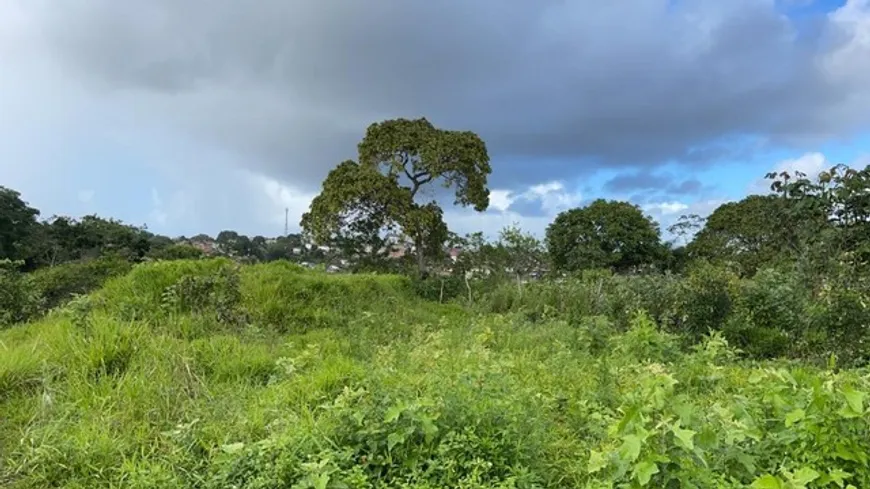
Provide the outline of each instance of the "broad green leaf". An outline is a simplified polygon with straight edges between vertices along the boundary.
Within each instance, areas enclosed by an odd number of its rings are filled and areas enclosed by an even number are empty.
[[[849,447],[841,443],[836,445],[835,452],[838,458],[849,461],[858,462],[859,458],[853,450]]]
[[[432,437],[438,432],[438,428],[430,417],[423,417],[421,420],[421,428],[427,440],[431,440]]]
[[[846,399],[847,404],[852,411],[857,414],[863,414],[863,405],[864,393],[859,391],[854,390],[852,387],[847,386],[843,388],[843,393]]]
[[[769,474],[767,474],[758,478],[752,483],[751,488],[756,489],[783,489],[784,486],[782,481],[779,478]]]
[[[587,469],[588,473],[592,474],[597,472],[601,470],[607,466],[608,462],[605,457],[602,453],[592,449],[589,459]]]
[[[755,472],[756,470],[755,462],[755,458],[745,453],[739,453],[736,457],[737,460],[750,474]]]
[[[845,483],[844,481],[853,475],[840,469],[834,469],[827,475],[827,479],[831,482],[835,483],[838,487],[843,488]]]
[[[315,489],[326,489],[328,485],[330,479],[330,475],[325,473],[321,473],[313,477],[313,484]]]
[[[635,466],[633,473],[633,476],[641,486],[646,486],[650,481],[653,475],[654,475],[660,472],[656,463],[648,461],[643,461]]]
[[[237,442],[239,443],[234,443],[221,446],[222,451],[226,453],[231,454],[236,453],[240,451],[245,447],[245,443]]]
[[[672,426],[672,431],[674,435],[678,445],[688,451],[694,450],[694,443],[693,439],[696,433],[695,431],[687,429],[680,428],[679,424]]]
[[[635,435],[626,435],[623,439],[623,443],[619,450],[620,458],[630,462],[637,460],[640,454],[641,448],[641,441],[639,437]]]
[[[785,426],[790,427],[799,421],[805,419],[806,415],[805,411],[802,409],[796,409],[786,414],[785,419]]]
[[[399,433],[390,433],[387,438],[388,446],[388,450],[392,450],[394,446],[400,443],[404,442],[405,439],[403,435]]]
[[[401,404],[396,404],[390,407],[386,412],[384,418],[384,423],[391,423],[397,420],[401,414],[405,409],[405,405]]]
[[[811,482],[819,478],[820,474],[816,471],[808,467],[804,467],[794,473],[791,477],[791,482],[795,485],[799,487],[804,487]]]

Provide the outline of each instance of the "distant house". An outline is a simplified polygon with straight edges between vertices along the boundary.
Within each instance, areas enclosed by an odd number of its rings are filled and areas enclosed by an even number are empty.
[[[217,244],[214,240],[208,239],[209,240],[202,239],[192,239],[188,242],[191,246],[200,250],[207,255],[212,255],[218,253]]]
[[[396,259],[404,257],[406,255],[407,249],[405,246],[395,245],[390,247],[388,254],[388,257],[392,259]]]
[[[300,247],[296,247],[292,248],[292,254],[297,255],[301,254],[302,252],[302,248]]]
[[[453,247],[448,250],[448,254],[450,258],[453,262],[457,261],[459,256],[461,253],[461,249],[459,248]]]

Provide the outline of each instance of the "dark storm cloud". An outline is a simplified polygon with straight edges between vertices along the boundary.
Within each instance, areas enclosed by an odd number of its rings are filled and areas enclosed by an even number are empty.
[[[870,79],[866,52],[838,50],[852,39],[848,22],[829,21],[811,41],[797,36],[795,25],[767,0],[697,0],[674,7],[671,0],[497,2],[493,0],[375,2],[262,0],[254,3],[225,0],[105,0],[23,3],[42,31],[42,40],[71,75],[85,79],[93,90],[117,97],[144,122],[180,129],[205,145],[218,146],[236,155],[238,163],[307,189],[316,189],[328,168],[353,155],[367,123],[391,117],[427,117],[439,126],[476,130],[487,142],[495,167],[492,185],[512,187],[580,175],[602,167],[652,167],[666,160],[698,165],[732,154],[739,145],[717,144],[725,138],[756,136],[769,143],[800,142],[866,127]],[[850,19],[866,13],[855,0]]]
[[[648,173],[628,173],[615,176],[605,183],[604,188],[611,192],[624,192],[637,190],[660,189],[670,186],[672,182],[672,177],[668,175],[656,175]]]

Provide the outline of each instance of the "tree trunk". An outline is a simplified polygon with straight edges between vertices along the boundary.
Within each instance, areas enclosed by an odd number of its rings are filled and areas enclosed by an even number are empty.
[[[516,273],[516,277],[518,292],[520,297],[522,297],[522,288],[521,275],[518,273]]]
[[[423,252],[422,239],[417,239],[415,244],[416,248],[416,253],[418,269],[418,272],[421,277],[425,276],[426,269],[425,264],[425,258]]]
[[[468,272],[464,272],[463,275],[466,287],[467,287],[469,304],[473,302],[472,294],[472,290],[468,279]]]

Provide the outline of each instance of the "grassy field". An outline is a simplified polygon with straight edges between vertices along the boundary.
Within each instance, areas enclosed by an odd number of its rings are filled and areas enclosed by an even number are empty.
[[[223,260],[142,264],[90,296],[81,298],[37,322],[0,331],[0,488],[325,488],[740,487],[775,488],[870,487],[870,412],[867,405],[870,383],[867,370],[824,369],[800,363],[739,361],[721,336],[712,336],[692,346],[660,330],[646,312],[634,310],[622,317],[487,312],[468,306],[430,302],[416,297],[408,279],[394,276],[320,274],[280,263],[236,268]]]

